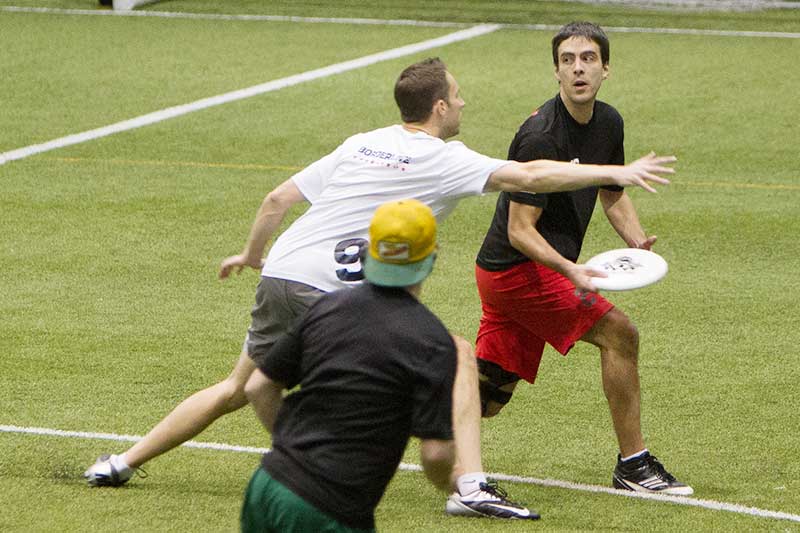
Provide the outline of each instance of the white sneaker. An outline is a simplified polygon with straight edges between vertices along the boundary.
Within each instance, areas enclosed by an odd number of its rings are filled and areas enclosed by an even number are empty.
[[[490,517],[506,519],[526,519],[533,520],[541,518],[538,513],[507,499],[507,493],[498,486],[495,481],[480,484],[480,490],[466,496],[462,496],[456,492],[449,497],[446,504],[446,513],[454,516],[477,517]]]
[[[129,468],[123,468],[118,470],[115,466],[113,460],[118,456],[105,454],[99,457],[96,462],[92,465],[84,472],[83,476],[87,481],[90,486],[109,486],[116,487],[125,484],[133,475],[136,470]]]

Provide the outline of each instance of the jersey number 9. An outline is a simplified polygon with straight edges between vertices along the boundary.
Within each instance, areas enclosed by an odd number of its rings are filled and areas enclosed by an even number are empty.
[[[346,282],[354,282],[363,280],[364,276],[361,264],[361,251],[367,249],[368,241],[362,238],[342,240],[337,244],[334,251],[335,263],[346,266],[336,270],[336,274],[339,280]]]

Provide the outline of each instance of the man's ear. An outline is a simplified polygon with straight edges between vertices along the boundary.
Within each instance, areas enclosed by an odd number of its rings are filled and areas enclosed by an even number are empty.
[[[603,72],[602,79],[605,80],[608,78],[610,72],[608,63],[605,63],[603,66]]]

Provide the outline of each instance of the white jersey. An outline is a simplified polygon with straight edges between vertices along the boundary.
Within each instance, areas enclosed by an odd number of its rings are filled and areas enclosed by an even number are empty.
[[[350,137],[333,152],[293,176],[292,180],[312,206],[275,240],[269,252],[261,275],[300,282],[325,291],[331,291],[353,285],[363,279],[358,254],[359,247],[367,242],[369,224],[376,208],[386,202],[414,198],[428,205],[440,223],[449,213],[461,197],[482,194],[490,174],[508,162],[479,154],[457,141],[446,142],[422,132],[410,133],[399,124]]]

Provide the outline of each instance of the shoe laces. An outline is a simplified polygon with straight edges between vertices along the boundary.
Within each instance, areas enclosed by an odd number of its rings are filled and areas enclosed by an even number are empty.
[[[148,474],[142,467],[138,467],[134,469],[134,472],[137,476],[138,477],[143,479],[148,477]]]
[[[648,466],[654,470],[658,475],[660,477],[668,482],[673,482],[677,479],[669,473],[662,464],[658,461],[656,457],[650,454],[646,459]]]
[[[497,481],[492,480],[485,482],[479,483],[479,489],[482,491],[492,495],[496,497],[506,503],[509,504],[521,507],[521,505],[512,501],[508,500],[507,495],[507,491],[502,488],[498,485]]]

